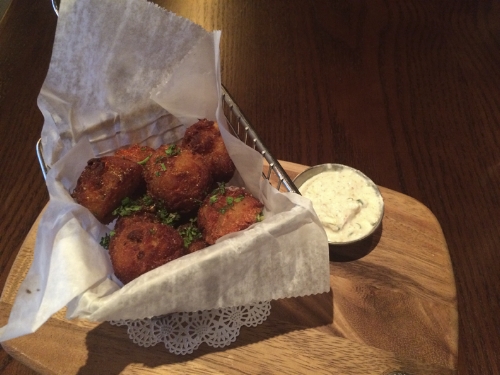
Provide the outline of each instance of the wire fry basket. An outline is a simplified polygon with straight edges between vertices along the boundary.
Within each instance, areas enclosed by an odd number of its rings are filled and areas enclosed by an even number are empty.
[[[203,343],[216,348],[220,348],[228,346],[236,340],[242,326],[254,327],[264,322],[270,314],[271,306],[270,301],[263,301],[256,304],[187,313],[175,313],[146,319],[109,321],[110,324],[118,326],[126,326],[129,338],[136,344],[145,348],[163,343],[169,352],[179,355],[191,354]],[[280,164],[263,144],[250,124],[243,115],[225,88],[222,87],[223,110],[229,127],[235,136],[248,146],[261,153],[264,160],[262,176],[276,189],[300,194],[295,185]],[[41,138],[36,145],[38,160],[45,180],[49,169],[43,157]]]
[[[148,319],[109,321],[112,324],[118,326],[127,326],[127,332],[130,339],[139,346],[148,347],[162,342],[170,353],[185,355],[189,354],[196,350],[201,343],[206,343],[210,347],[221,348],[229,345],[236,340],[242,326],[254,327],[264,322],[270,314],[270,301],[262,301],[256,304],[188,313],[174,313]],[[248,146],[259,152],[263,158],[263,168],[262,177],[278,190],[301,194],[286,172],[261,141],[256,133],[225,88],[221,85],[223,111],[230,129],[235,136]],[[48,178],[47,173],[50,167],[44,160],[41,139],[36,143],[36,152],[44,179]],[[59,0],[51,0],[54,11],[59,17]]]

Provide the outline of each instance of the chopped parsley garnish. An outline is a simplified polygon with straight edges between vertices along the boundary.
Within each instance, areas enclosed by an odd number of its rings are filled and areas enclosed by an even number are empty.
[[[174,145],[170,145],[165,151],[166,155],[170,157],[175,156],[180,154],[181,150],[177,145],[173,144]]]
[[[142,204],[146,206],[150,206],[154,204],[154,201],[152,197],[146,194],[141,198]]]
[[[101,238],[100,243],[101,246],[107,250],[109,249],[109,246],[111,238],[115,233],[116,232],[112,231],[109,234],[105,234],[105,236]]]
[[[176,213],[172,213],[168,211],[160,200],[155,201],[152,197],[147,194],[137,200],[133,200],[127,197],[128,198],[123,199],[121,204],[118,208],[113,211],[113,215],[122,216],[128,216],[141,211],[154,212],[158,218],[163,224],[168,225],[173,225],[180,219],[180,215]]]
[[[209,204],[212,205],[218,201],[218,196],[220,195],[224,195],[225,193],[225,185],[223,181],[222,183],[218,183],[218,187],[212,191],[211,195],[209,199]]]
[[[179,232],[184,241],[184,247],[187,248],[195,241],[203,237],[201,233],[196,225],[196,219],[191,219],[189,224],[182,228]]]
[[[139,202],[134,201],[128,197],[123,199],[120,206],[113,211],[113,215],[124,216],[128,216],[135,212],[137,212],[143,209],[143,205]]]
[[[180,215],[177,213],[172,213],[168,212],[165,208],[159,208],[157,212],[157,216],[163,224],[172,226],[180,219]]]
[[[148,155],[146,158],[138,162],[138,164],[143,165],[145,165],[149,159],[150,159],[151,155]]]
[[[217,188],[213,190],[212,195],[224,195],[225,193],[225,183],[223,182],[218,182],[218,186]]]

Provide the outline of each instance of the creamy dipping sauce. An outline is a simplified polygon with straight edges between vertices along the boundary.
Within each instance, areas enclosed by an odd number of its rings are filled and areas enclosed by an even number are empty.
[[[383,200],[378,190],[371,181],[357,171],[350,168],[345,167],[340,169],[322,172],[305,181],[299,189],[300,193],[311,200],[314,208],[322,224],[326,231],[329,242],[348,242],[357,240],[371,232],[378,223],[383,213]]]

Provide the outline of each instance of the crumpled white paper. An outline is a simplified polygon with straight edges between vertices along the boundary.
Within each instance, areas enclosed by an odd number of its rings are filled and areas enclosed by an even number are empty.
[[[97,321],[144,318],[175,312],[185,312],[244,305],[262,301],[327,292],[330,288],[327,238],[309,200],[293,193],[280,193],[261,178],[262,156],[229,134],[221,106],[220,93],[219,32],[208,33],[198,26],[143,0],[92,0],[88,1],[62,0],[50,69],[39,96],[39,106],[45,119],[42,137],[45,159],[51,167],[46,179],[50,200],[38,228],[33,264],[20,288],[7,325],[0,329],[0,342],[36,331],[52,314],[67,306],[67,316]],[[99,223],[88,210],[76,204],[69,195],[89,158],[110,153],[124,145],[138,142],[154,147],[180,139],[187,126],[204,117],[218,121],[227,149],[239,171],[232,182],[243,184],[265,204],[265,220],[243,231],[225,236],[214,245],[166,264],[141,276],[123,287],[116,279],[106,250],[98,242],[111,229]]]

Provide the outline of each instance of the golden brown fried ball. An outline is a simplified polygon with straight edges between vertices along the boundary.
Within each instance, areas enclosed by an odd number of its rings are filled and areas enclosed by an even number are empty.
[[[127,159],[143,165],[147,162],[148,158],[154,153],[154,149],[148,146],[142,146],[138,144],[133,144],[120,149],[115,152],[115,156]]]
[[[138,164],[132,161],[113,156],[106,156],[108,157],[94,158],[89,161],[78,179],[76,187],[71,195],[76,202],[89,209],[96,218],[102,223],[106,224],[111,222],[114,218],[113,212],[120,204],[123,199],[133,195],[140,186],[143,180],[142,173],[142,167]]]
[[[193,211],[197,209],[209,190],[212,182],[209,170],[199,155],[197,155],[186,149],[182,149],[175,145],[162,145],[156,150],[148,161],[145,166],[144,175],[147,185],[148,194],[156,199],[162,200],[166,209],[170,212],[176,212],[180,214],[185,214]]]
[[[209,165],[214,182],[228,182],[234,174],[236,168],[228,153],[218,127],[217,123],[206,119],[202,119],[189,127],[186,131],[182,141],[182,147],[192,150],[194,153],[203,155],[203,160]]]
[[[170,226],[162,224],[154,214],[146,213],[141,213],[128,216],[120,217],[117,221],[115,228],[115,233],[111,237],[109,245],[109,253],[115,274],[119,280],[125,284],[145,273],[184,255],[184,249],[183,240],[177,230]]]
[[[221,185],[213,193],[207,196],[199,210],[197,218],[198,226],[202,233],[205,240],[208,244],[213,244],[221,237],[227,234],[245,229],[257,222],[262,220],[262,216],[263,204],[244,189],[239,187],[225,187]]]

